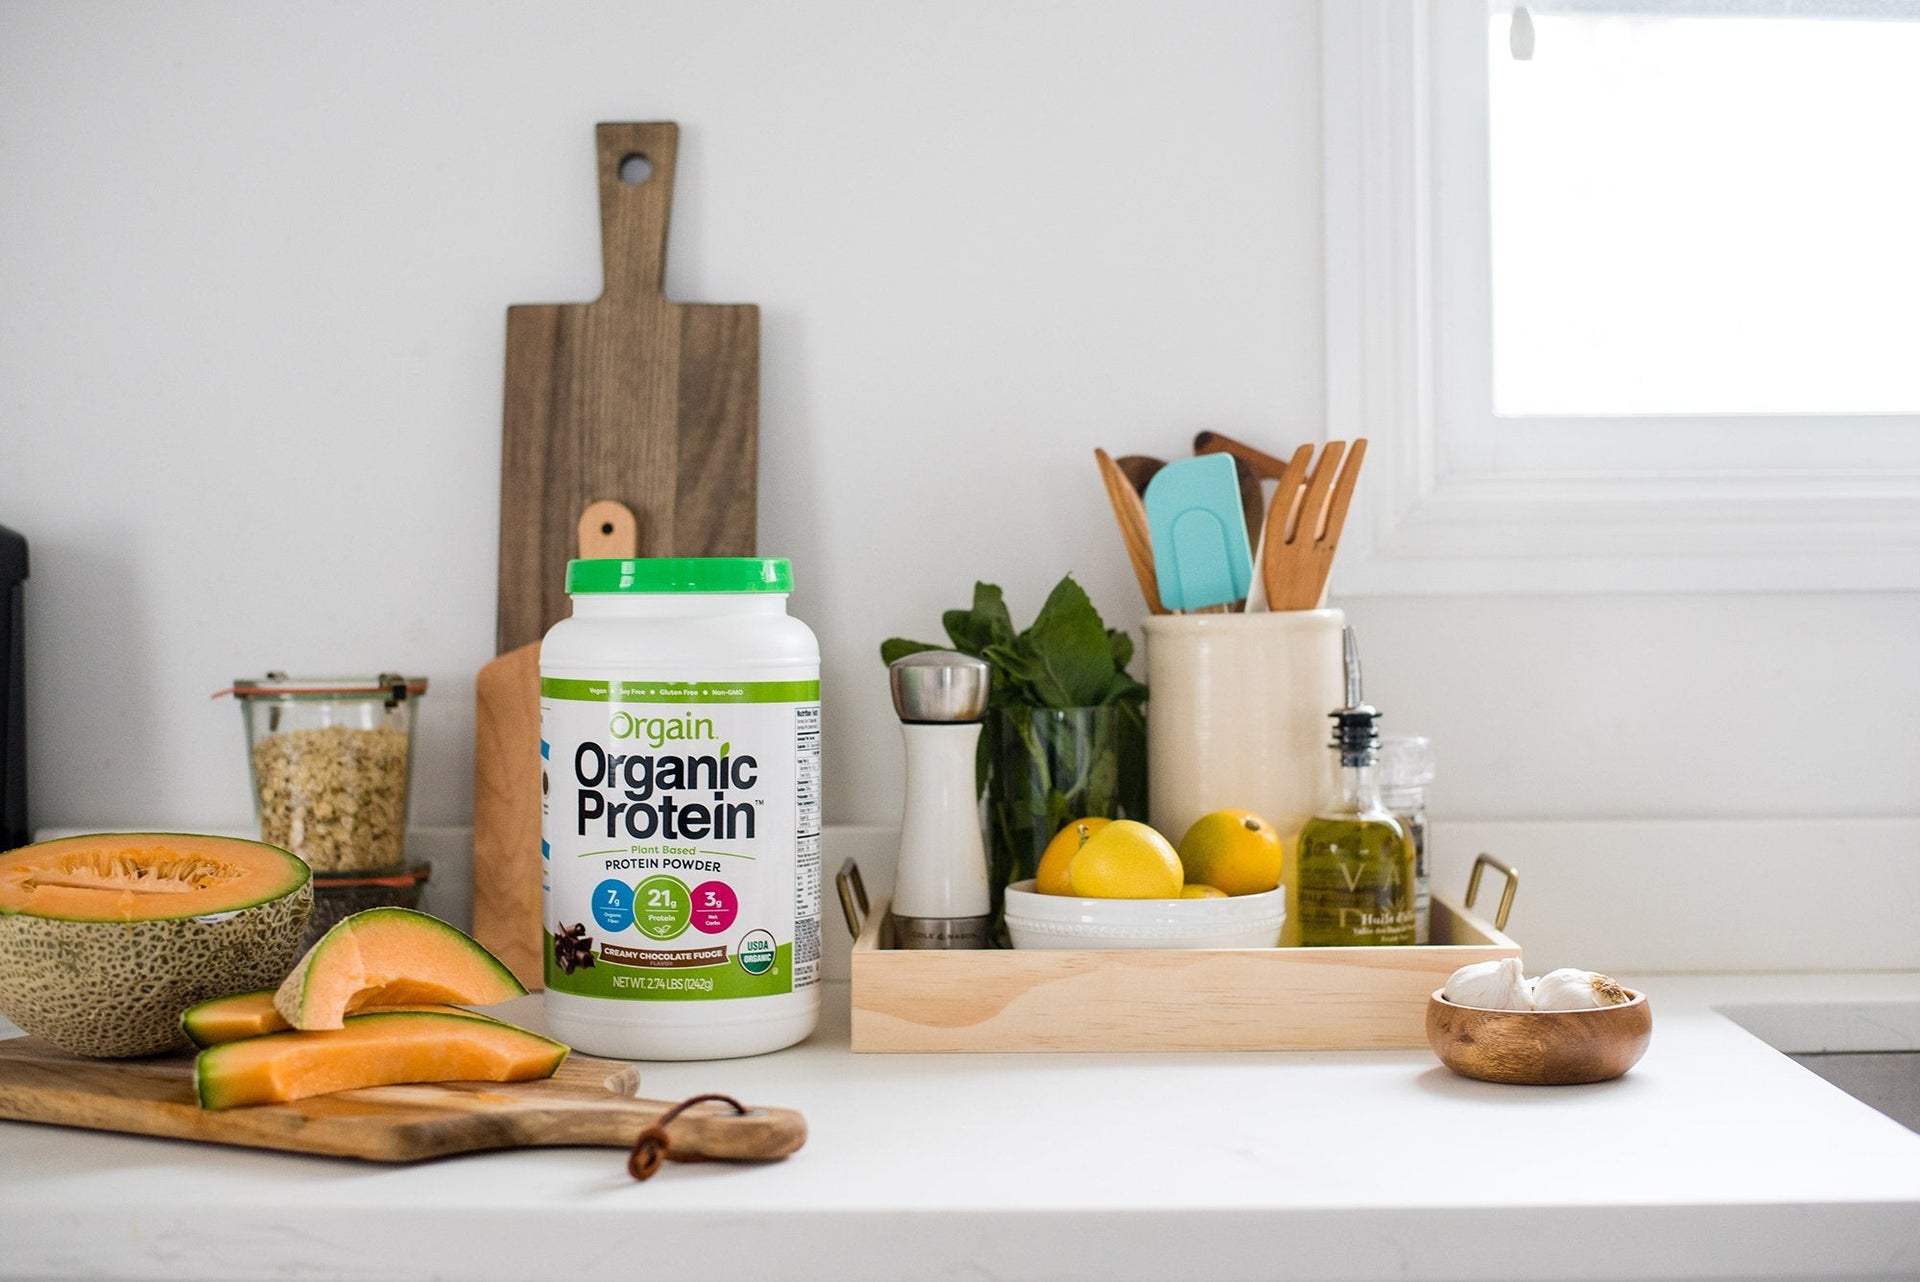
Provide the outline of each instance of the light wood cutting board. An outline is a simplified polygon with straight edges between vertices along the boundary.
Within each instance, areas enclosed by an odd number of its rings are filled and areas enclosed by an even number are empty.
[[[496,654],[535,642],[567,612],[564,565],[572,555],[575,517],[595,498],[621,501],[640,518],[642,556],[742,556],[754,553],[757,494],[758,310],[754,305],[683,304],[667,300],[662,289],[679,136],[675,123],[600,124],[595,129],[603,247],[604,293],[591,303],[519,305],[508,308]],[[642,183],[629,181],[639,170],[635,156],[651,171]]]
[[[475,807],[473,858],[473,936],[499,958],[527,988],[534,991],[544,986],[542,815],[543,764],[540,751],[539,643],[522,645],[482,666],[476,681]],[[619,502],[603,500],[588,505],[577,523],[577,546],[581,558],[632,558],[639,539],[634,514]]]
[[[631,1066],[571,1055],[552,1079],[517,1083],[435,1083],[364,1088],[282,1104],[207,1111],[197,1105],[189,1054],[118,1062],[72,1056],[32,1037],[0,1041],[0,1118],[310,1154],[403,1162],[484,1150],[537,1146],[632,1147],[640,1133],[674,1105],[617,1094],[605,1084]],[[805,1143],[805,1118],[792,1110],[756,1107],[743,1116],[719,1104],[699,1104],[666,1128],[673,1156],[760,1161],[787,1156]]]

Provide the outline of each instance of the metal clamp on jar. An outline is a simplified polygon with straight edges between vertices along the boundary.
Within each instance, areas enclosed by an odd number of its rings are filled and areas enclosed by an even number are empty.
[[[901,720],[906,754],[906,789],[895,890],[890,917],[896,946],[905,949],[988,948],[992,911],[975,784],[975,753],[991,685],[988,665],[979,659],[951,651],[927,651],[902,657],[890,665],[889,677],[894,707]]]

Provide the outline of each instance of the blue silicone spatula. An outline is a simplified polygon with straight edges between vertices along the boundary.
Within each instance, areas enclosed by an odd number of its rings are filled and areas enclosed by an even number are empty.
[[[1196,611],[1241,600],[1247,595],[1252,579],[1252,560],[1238,474],[1230,455],[1211,454],[1173,460],[1151,477],[1144,494],[1154,565],[1161,601],[1170,610]]]

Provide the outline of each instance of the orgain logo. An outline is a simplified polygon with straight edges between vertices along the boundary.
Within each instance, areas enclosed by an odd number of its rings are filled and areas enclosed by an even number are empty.
[[[614,712],[609,721],[609,734],[616,740],[644,739],[651,747],[658,748],[671,741],[710,741],[716,737],[712,719],[687,713],[669,717],[637,717],[623,709]]]

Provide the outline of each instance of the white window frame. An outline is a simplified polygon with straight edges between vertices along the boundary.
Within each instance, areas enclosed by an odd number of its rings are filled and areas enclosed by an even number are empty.
[[[1439,389],[1451,384],[1435,362],[1450,356],[1435,311],[1446,304],[1435,248],[1434,15],[1439,6],[1460,3],[1482,12],[1482,0],[1321,0],[1328,437],[1370,440],[1366,469],[1345,534],[1332,589],[1346,595],[1518,592],[1893,591],[1920,589],[1920,460],[1874,443],[1871,424],[1842,425],[1823,440],[1815,431],[1834,420],[1806,420],[1805,455],[1824,465],[1733,470],[1678,453],[1673,466],[1659,471],[1498,470],[1486,450],[1445,434]],[[1573,438],[1591,424],[1565,419],[1552,430]],[[1486,316],[1449,314],[1448,325],[1486,324]],[[1791,433],[1791,418],[1771,421]]]

